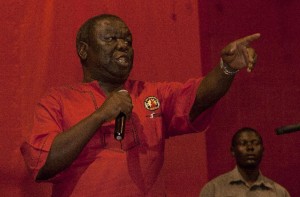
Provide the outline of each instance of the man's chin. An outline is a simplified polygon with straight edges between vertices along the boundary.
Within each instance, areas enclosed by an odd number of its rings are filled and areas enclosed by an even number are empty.
[[[243,168],[251,170],[252,169],[256,169],[258,167],[258,163],[254,162],[250,162],[246,163],[244,166],[243,164]]]
[[[125,75],[123,75],[115,76],[113,80],[115,83],[126,83],[124,82],[128,79],[129,75],[127,74]]]

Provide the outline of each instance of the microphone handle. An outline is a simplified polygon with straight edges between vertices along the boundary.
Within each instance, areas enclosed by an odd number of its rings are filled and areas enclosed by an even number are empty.
[[[123,140],[124,139],[125,129],[126,116],[123,112],[119,112],[121,113],[116,117],[115,121],[115,125],[114,138],[119,141]]]

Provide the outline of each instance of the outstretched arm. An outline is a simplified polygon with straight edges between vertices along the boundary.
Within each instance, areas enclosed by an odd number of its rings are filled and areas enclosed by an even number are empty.
[[[195,100],[190,112],[190,120],[192,121],[196,119],[198,115],[199,115],[208,108],[216,103],[229,89],[236,73],[243,68],[247,68],[247,71],[250,72],[253,70],[257,59],[257,56],[253,48],[250,47],[250,43],[260,37],[260,33],[256,33],[234,41],[229,44],[222,50],[221,55],[221,60],[220,64],[207,74],[198,88]]]

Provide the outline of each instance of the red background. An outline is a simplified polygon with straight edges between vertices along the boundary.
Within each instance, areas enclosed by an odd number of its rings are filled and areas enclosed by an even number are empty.
[[[19,150],[20,144],[28,134],[31,124],[33,109],[37,101],[47,88],[81,80],[82,72],[75,50],[75,35],[79,27],[87,18],[104,12],[116,14],[125,20],[131,29],[134,36],[135,62],[132,78],[155,81],[184,81],[189,78],[205,74],[218,63],[220,51],[228,42],[245,35],[260,32],[263,37],[253,45],[259,55],[257,67],[253,73],[240,72],[228,94],[218,103],[210,129],[205,133],[175,137],[167,141],[165,171],[167,178],[168,196],[197,196],[204,183],[214,177],[233,168],[234,163],[229,153],[230,140],[234,131],[243,126],[256,127],[262,135],[265,143],[265,155],[262,165],[263,173],[286,187],[293,197],[299,195],[300,184],[298,180],[300,163],[299,150],[300,132],[279,136],[275,135],[274,129],[282,125],[298,123],[300,112],[298,102],[300,94],[299,50],[300,20],[298,14],[300,3],[296,0],[279,1],[275,0],[266,1],[184,0],[179,1],[171,0],[162,1],[158,0],[147,1],[131,0],[126,1],[118,0],[87,1],[71,0],[62,1],[56,0],[49,1],[29,0],[25,1],[12,0],[3,2],[0,8],[1,40],[1,68],[0,81],[1,85],[0,142],[1,153],[0,164],[0,191],[3,196],[49,196],[50,188],[49,184],[36,184],[29,177]]]

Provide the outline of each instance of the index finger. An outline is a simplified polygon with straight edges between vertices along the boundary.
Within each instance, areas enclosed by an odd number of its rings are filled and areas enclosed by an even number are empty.
[[[119,90],[117,92],[122,94],[123,95],[128,95],[129,94],[127,90],[123,89]]]
[[[123,89],[116,91],[120,94],[119,95],[123,96],[127,96],[126,97],[131,99],[130,95],[128,91],[124,89]],[[122,98],[125,99],[125,97]]]
[[[127,90],[123,89],[119,90],[117,91],[119,92],[129,92]]]
[[[237,41],[237,44],[242,44],[246,46],[248,46],[250,42],[252,42],[256,40],[261,36],[260,33],[256,33],[251,35],[250,35],[242,38]]]

